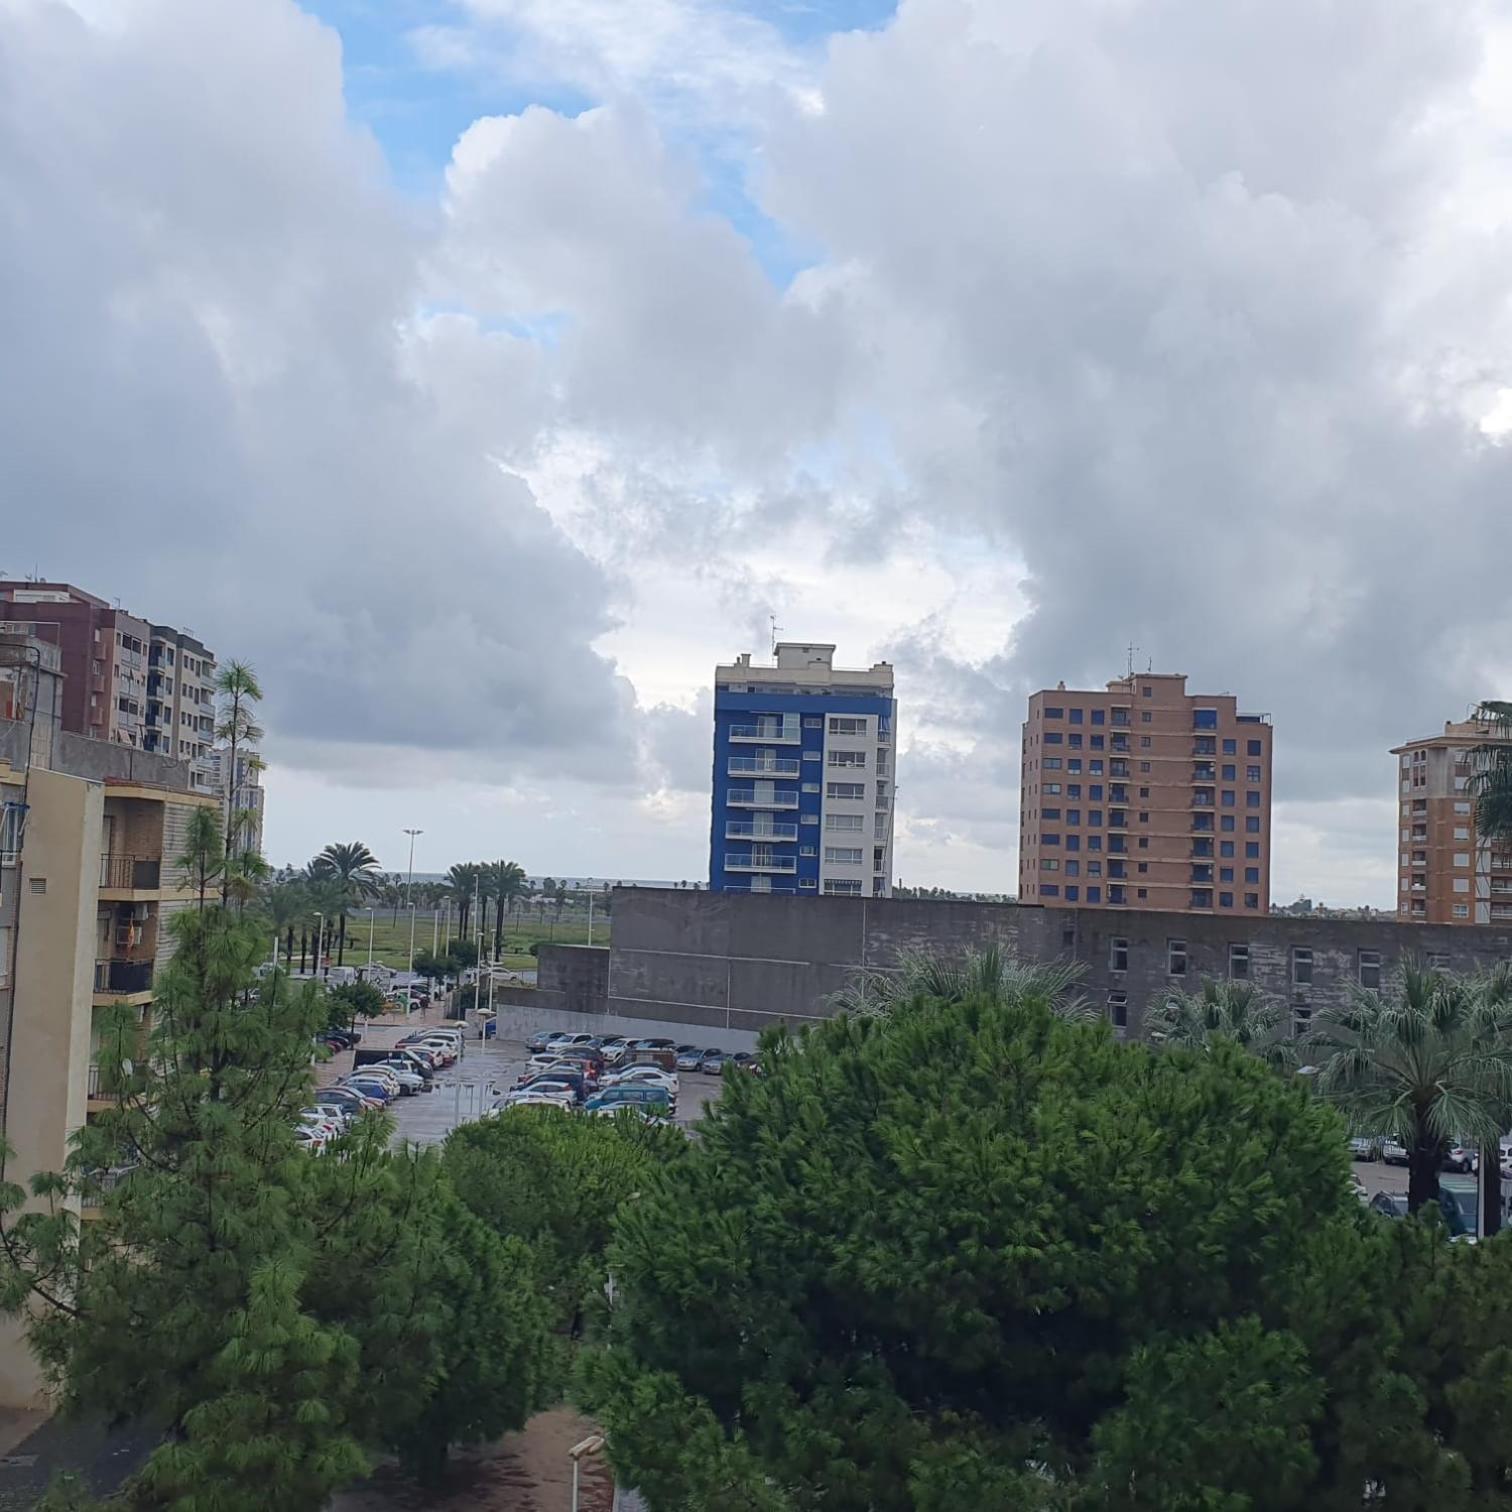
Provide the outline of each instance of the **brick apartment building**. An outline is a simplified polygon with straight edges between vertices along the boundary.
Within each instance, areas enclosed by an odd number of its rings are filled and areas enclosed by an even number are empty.
[[[261,851],[263,803],[256,762],[239,761],[235,775],[215,747],[216,654],[188,632],[143,620],[70,583],[0,581],[0,627],[56,647],[62,676],[61,727],[65,732],[162,755],[187,766],[190,791],[219,798],[224,816],[233,797],[237,808],[253,815],[249,831],[251,847]]]
[[[1504,733],[1485,721],[1446,722],[1442,734],[1406,743],[1391,751],[1398,759],[1399,803],[1399,856],[1398,919],[1411,922],[1456,925],[1512,923],[1512,847],[1490,846],[1476,836],[1472,787],[1475,748],[1507,740]]]
[[[1026,903],[1079,907],[1118,907],[1242,916],[1269,912],[1272,730],[1266,715],[1239,712],[1234,696],[1189,694],[1184,675],[1144,673],[1111,680],[1104,691],[1044,690],[1032,695],[1023,729],[1019,896]]]

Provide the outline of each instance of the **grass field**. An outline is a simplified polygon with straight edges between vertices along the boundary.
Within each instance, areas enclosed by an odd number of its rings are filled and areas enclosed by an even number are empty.
[[[565,910],[558,921],[549,906],[543,920],[533,908],[528,918],[514,917],[505,925],[503,965],[519,969],[530,969],[536,964],[528,949],[533,942],[588,944],[587,910]],[[404,970],[409,956],[410,924],[407,912],[401,908],[397,924],[391,908],[380,908],[372,918],[373,960]],[[369,916],[366,910],[349,915],[345,964],[361,966],[369,959]],[[414,927],[414,951],[430,950],[433,939],[440,940],[438,922],[430,910],[417,910]],[[609,945],[611,921],[596,908],[593,923],[593,945]],[[455,938],[457,924],[453,916],[450,929]],[[334,948],[330,955],[331,964],[338,964]],[[296,936],[295,964],[298,959]]]

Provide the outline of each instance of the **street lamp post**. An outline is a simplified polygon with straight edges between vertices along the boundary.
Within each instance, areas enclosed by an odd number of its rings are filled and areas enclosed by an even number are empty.
[[[373,963],[376,907],[370,905],[367,910],[370,916],[370,934],[367,964],[369,971]]]
[[[314,972],[317,977],[321,976],[321,966],[323,954],[324,914],[320,911],[315,911],[314,915],[317,920],[317,931],[315,949]]]
[[[407,828],[403,831],[410,837],[408,876],[406,891],[406,898],[411,910],[411,921],[408,972],[413,973],[414,940],[415,920],[413,898],[413,874],[415,839],[424,831],[417,828]]]

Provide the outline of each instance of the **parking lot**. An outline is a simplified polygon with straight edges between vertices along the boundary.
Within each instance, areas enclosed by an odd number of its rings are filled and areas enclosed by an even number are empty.
[[[396,1140],[428,1145],[441,1142],[453,1128],[478,1118],[517,1082],[530,1057],[523,1041],[467,1038],[463,1058],[436,1074],[433,1091],[400,1098],[390,1107],[397,1124]],[[719,1095],[720,1078],[687,1072],[679,1074],[677,1122],[696,1123],[706,1103]],[[376,1023],[364,1028],[361,1049],[384,1049],[422,1025],[419,1016],[408,1025]],[[323,1069],[322,1081],[332,1080],[351,1068],[352,1056],[350,1052],[334,1057]]]

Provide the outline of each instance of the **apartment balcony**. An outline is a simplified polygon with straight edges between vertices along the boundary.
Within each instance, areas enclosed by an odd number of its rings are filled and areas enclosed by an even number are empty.
[[[774,885],[763,878],[755,878],[749,883],[726,883],[723,890],[727,892],[757,894],[796,894],[798,890],[795,886],[785,885]]]
[[[798,793],[777,793],[761,796],[754,789],[742,788],[727,789],[726,802],[729,807],[783,810],[797,810],[799,803]]]
[[[795,778],[799,775],[801,768],[800,760],[787,758],[731,757],[728,764],[728,776],[767,776]]]
[[[95,967],[94,992],[96,996],[128,996],[151,992],[153,983],[154,965],[153,961],[137,961],[120,959],[96,960]]]
[[[726,825],[725,838],[730,839],[788,842],[796,841],[798,834],[797,824],[729,820]]]
[[[797,867],[795,857],[759,856],[746,853],[726,853],[724,860],[725,871],[768,874],[795,874]]]
[[[101,872],[99,886],[103,889],[126,891],[155,891],[160,888],[161,863],[159,859],[125,855],[106,855],[101,858]]]
[[[736,725],[730,727],[729,737],[732,742],[749,743],[801,744],[801,730],[796,724],[789,727],[762,725]]]
[[[1193,766],[1192,777],[1194,781],[1202,781],[1211,782],[1216,781],[1217,775],[1215,765],[1210,762],[1195,762]]]

